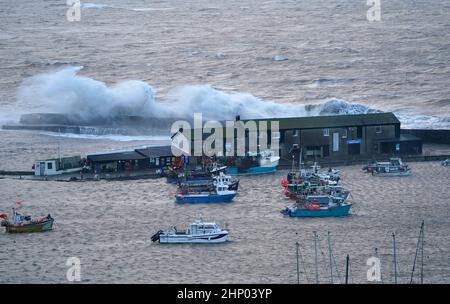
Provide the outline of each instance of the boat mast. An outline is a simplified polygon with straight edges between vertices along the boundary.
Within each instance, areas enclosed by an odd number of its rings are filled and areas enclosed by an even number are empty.
[[[315,268],[316,284],[319,284],[319,280],[318,267],[318,263],[317,246],[317,233],[318,232],[314,231],[314,240],[315,256]]]
[[[291,172],[294,172],[294,167],[295,159],[295,155],[293,152],[292,159],[292,165]]]
[[[421,251],[421,284],[423,284],[423,280],[424,276],[423,274],[424,264],[424,221],[422,221],[421,228],[422,234]]]
[[[375,257],[379,260],[378,248],[374,248],[375,252]],[[382,284],[383,282],[383,278],[380,270],[380,280]]]
[[[58,150],[59,164],[60,169],[62,165],[61,162],[62,164],[61,157],[61,130],[59,127],[58,131],[59,129],[58,144]]]
[[[392,233],[393,241],[393,246],[394,262],[394,281],[396,285],[397,283],[397,269],[396,252],[396,246],[395,233]]]
[[[299,163],[299,172],[301,175],[302,163],[302,147],[300,148]]]
[[[296,242],[296,254],[297,270],[297,284],[300,284],[299,275],[299,244],[300,243]]]
[[[422,244],[422,248],[421,253],[422,255],[421,260],[422,258],[421,277],[421,283],[423,283],[423,237],[424,221],[422,221],[421,228],[419,233],[418,242],[416,247],[416,251],[413,264],[412,271],[410,279],[410,284],[412,284],[414,274],[416,263],[417,258],[420,245]]]
[[[345,280],[345,284],[348,284],[349,268],[349,259],[350,259],[348,254],[347,253],[346,260],[346,271]]]
[[[330,281],[332,285],[333,283],[333,273],[332,256],[332,249],[331,244],[330,233],[328,230],[328,241],[329,253],[329,257],[330,273]]]

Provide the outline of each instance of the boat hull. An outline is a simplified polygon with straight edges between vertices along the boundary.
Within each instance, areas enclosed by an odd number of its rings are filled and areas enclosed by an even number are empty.
[[[277,171],[276,166],[266,166],[262,167],[251,167],[247,169],[243,170],[236,167],[229,167],[225,169],[225,173],[231,175],[249,175],[260,174],[273,173]]]
[[[54,219],[50,219],[43,222],[23,225],[14,225],[8,224],[4,227],[6,227],[6,232],[9,233],[23,233],[42,232],[49,231],[53,229],[53,225]]]
[[[390,177],[388,176],[394,177],[405,176],[409,176],[411,175],[411,171],[397,172],[379,172],[375,171],[373,174],[374,176],[385,177]]]
[[[191,177],[186,181],[191,182],[206,183],[210,181],[211,181],[211,177]],[[167,183],[174,184],[176,184],[181,180],[177,177],[166,177]]]
[[[214,203],[231,202],[236,195],[236,193],[220,195],[214,194],[210,194],[206,193],[208,194],[177,194],[176,197],[176,202],[181,203]]]
[[[222,233],[207,235],[159,235],[159,243],[164,244],[207,244],[222,243],[227,241],[228,237],[228,233]]]
[[[347,205],[329,208],[323,209],[300,209],[298,208],[294,210],[289,209],[285,212],[291,217],[340,217],[347,216],[349,213],[350,209],[352,205],[351,204],[347,204]]]
[[[201,192],[208,191],[214,187],[211,183],[210,181],[206,182],[195,182],[189,181],[189,182],[181,184],[181,188],[186,187],[190,189],[195,192]],[[238,180],[226,185],[228,185],[228,190],[233,191],[237,191],[239,186],[239,180]]]

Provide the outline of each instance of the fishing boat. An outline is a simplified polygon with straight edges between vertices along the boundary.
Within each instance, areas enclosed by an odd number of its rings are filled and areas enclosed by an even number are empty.
[[[214,243],[222,243],[227,241],[229,232],[225,229],[221,229],[216,223],[212,222],[205,222],[201,220],[197,220],[191,224],[189,228],[184,230],[178,231],[177,227],[173,227],[166,232],[162,230],[160,230],[154,234],[151,238],[152,242],[160,241],[159,243],[167,244],[186,243],[199,243],[203,244]]]
[[[227,202],[231,202],[236,195],[237,195],[237,191],[231,190],[228,189],[228,185],[222,183],[218,183],[213,191],[192,191],[182,192],[175,195],[176,202],[181,203],[212,203]]]
[[[403,163],[400,157],[392,157],[386,162],[379,162],[371,163],[362,167],[363,171],[379,176],[407,176],[411,174],[410,170],[407,164]]]
[[[235,175],[248,175],[270,173],[276,172],[279,163],[280,157],[273,155],[272,151],[268,150],[257,153],[248,152],[246,157],[238,158],[234,159],[230,159],[225,170],[226,174]]]
[[[212,176],[210,180],[206,181],[191,180],[179,182],[179,189],[183,191],[212,191],[215,189],[216,185],[221,183],[228,186],[228,190],[232,190],[237,191],[239,186],[239,180],[229,175],[224,174],[223,172],[219,172],[219,175],[215,176]]]
[[[352,203],[344,201],[335,201],[330,196],[325,204],[321,201],[313,202],[307,200],[298,202],[293,206],[287,207],[281,211],[282,214],[287,215],[291,217],[339,217],[348,216]]]
[[[374,176],[407,176],[411,175],[411,171],[408,165],[404,164],[400,158],[391,158],[389,162],[381,162],[377,163],[377,167],[371,172]]]
[[[0,214],[0,225],[5,227],[5,233],[20,233],[43,232],[52,230],[54,221],[50,214],[44,217],[32,218],[30,216],[26,216],[22,215],[15,210],[13,210],[13,215],[10,221],[6,214]]]

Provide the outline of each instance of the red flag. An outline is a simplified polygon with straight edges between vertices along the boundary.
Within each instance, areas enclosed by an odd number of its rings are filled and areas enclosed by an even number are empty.
[[[16,203],[17,205],[21,206],[22,205],[22,201],[21,200],[17,200]]]

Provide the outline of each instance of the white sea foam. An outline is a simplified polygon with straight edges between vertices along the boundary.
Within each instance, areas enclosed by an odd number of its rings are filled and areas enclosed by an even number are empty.
[[[83,134],[62,133],[54,132],[39,132],[39,134],[50,136],[63,137],[67,138],[80,139],[93,139],[97,140],[99,139],[128,142],[129,141],[167,141],[167,143],[170,143],[170,137],[166,136],[139,136],[117,135],[105,135]]]
[[[232,119],[237,115],[247,119],[256,118],[265,118],[328,115],[357,114],[378,112],[382,109],[375,109],[365,105],[334,98],[326,99],[321,104],[312,105],[285,103],[278,103],[264,100],[247,93],[230,93],[219,90],[209,85],[194,85],[178,87],[172,90],[169,94],[167,102],[157,102],[153,88],[148,84],[142,81],[133,80],[125,81],[109,86],[102,82],[77,74],[83,67],[68,67],[52,73],[40,74],[25,80],[18,94],[20,100],[29,105],[46,112],[54,112],[71,114],[83,118],[88,121],[99,117],[112,118],[124,115],[133,115],[163,117],[192,117],[193,112],[202,113],[205,119],[225,120]],[[421,115],[408,115],[400,113],[396,113],[404,125],[413,128],[450,128],[450,118],[443,118]]]
[[[100,9],[108,7],[112,7],[111,6],[104,4],[88,3],[81,3],[81,8],[86,9]]]

